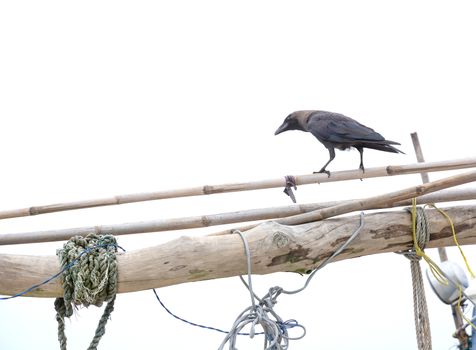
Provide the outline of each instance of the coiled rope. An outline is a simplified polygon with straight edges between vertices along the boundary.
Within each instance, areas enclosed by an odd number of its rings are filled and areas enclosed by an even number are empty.
[[[406,209],[412,214],[412,220],[414,236],[414,246],[411,250],[401,253],[410,260],[410,264],[412,280],[415,327],[418,347],[419,350],[432,350],[430,325],[429,320],[428,311],[420,262],[422,256],[419,251],[423,251],[430,238],[429,224],[424,209],[416,206],[416,201],[414,206]]]
[[[100,340],[104,334],[106,324],[114,308],[117,286],[117,264],[116,260],[117,244],[116,239],[111,235],[101,235],[91,234],[86,237],[76,236],[70,239],[57,253],[64,271],[62,275],[62,285],[64,292],[63,297],[55,300],[56,319],[58,323],[58,338],[61,350],[67,350],[67,339],[65,333],[65,318],[71,317],[77,305],[87,306],[91,305],[100,306],[107,301],[107,305],[99,322],[94,336],[87,350],[96,350]]]

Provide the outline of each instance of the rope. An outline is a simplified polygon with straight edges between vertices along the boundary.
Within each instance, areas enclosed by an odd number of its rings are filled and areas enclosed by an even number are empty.
[[[412,225],[414,248],[410,251],[400,252],[411,260],[411,265],[415,318],[418,346],[419,349],[431,349],[431,336],[429,326],[428,312],[425,297],[421,271],[419,261],[422,257],[428,264],[431,272],[439,283],[446,285],[450,284],[459,290],[459,295],[456,307],[456,310],[467,323],[467,324],[457,330],[454,336],[458,338],[458,332],[470,325],[476,330],[476,326],[471,319],[467,318],[462,311],[461,304],[463,296],[476,307],[476,303],[464,292],[459,282],[452,280],[430,257],[426,255],[423,249],[430,238],[428,224],[424,209],[416,206],[416,198],[412,198],[412,207],[407,209],[412,215]],[[453,222],[449,215],[443,210],[438,208],[433,203],[429,205],[435,209],[446,218],[450,226],[455,244],[458,248],[469,272],[473,278],[475,276],[461,247],[458,242]]]
[[[294,187],[294,190],[297,190],[296,180],[294,176],[290,175],[286,175],[288,176],[285,176],[285,188],[283,191],[284,193],[290,197],[294,204],[295,202],[296,204],[296,199],[293,190]]]
[[[62,285],[64,292],[63,297],[55,300],[56,319],[58,323],[58,338],[61,350],[66,350],[67,340],[65,333],[65,317],[71,317],[76,306],[81,304],[85,306],[94,305],[99,307],[106,301],[107,305],[99,322],[94,336],[87,350],[96,350],[100,340],[104,334],[106,324],[114,308],[117,286],[117,265],[116,261],[117,243],[115,238],[111,235],[101,235],[91,234],[86,237],[76,236],[72,238],[57,252],[62,268]]]
[[[264,350],[287,350],[289,347],[289,341],[302,339],[306,334],[306,328],[293,319],[285,321],[275,312],[273,308],[277,301],[278,296],[282,293],[289,294],[295,294],[305,289],[317,271],[321,269],[345,249],[357,236],[361,230],[364,224],[364,213],[360,213],[360,225],[353,233],[344,244],[325,260],[310,274],[302,288],[292,291],[286,291],[279,286],[270,288],[267,294],[262,298],[257,297],[252,288],[251,269],[251,253],[247,241],[240,230],[233,231],[239,235],[243,242],[247,261],[247,267],[248,281],[247,283],[241,275],[240,278],[250,293],[251,305],[242,312],[236,319],[230,331],[219,346],[218,350],[223,350],[226,344],[229,343],[229,350],[235,350],[237,337],[245,326],[250,325],[251,327],[249,334],[252,339],[256,333],[255,328],[258,324],[263,328],[265,337],[264,342]],[[287,330],[293,328],[299,328],[303,331],[299,336],[294,337],[290,337]]]
[[[430,204],[428,205],[432,207],[435,209],[446,218],[449,224],[451,229],[454,242],[458,249],[465,263],[466,267],[472,278],[476,277],[470,266],[468,261],[457,239],[455,228],[452,220],[448,214],[443,210],[439,208],[434,204]]]
[[[312,272],[308,277],[303,287],[293,291],[289,291],[283,290],[282,292],[285,294],[295,294],[300,292],[304,290],[309,284],[314,275],[321,269],[325,267],[328,264],[337,256],[348,247],[351,243],[358,235],[364,226],[364,212],[360,212],[360,224],[357,228],[347,240],[347,241],[342,244],[332,255],[327,258],[316,268]]]
[[[223,350],[226,344],[229,343],[229,350],[236,350],[236,342],[238,333],[247,325],[251,326],[249,335],[252,339],[256,333],[255,327],[259,324],[263,329],[265,337],[264,346],[265,350],[287,350],[289,345],[289,340],[300,339],[305,336],[306,332],[305,327],[299,324],[294,320],[283,321],[281,317],[273,310],[277,298],[281,292],[280,287],[271,288],[267,295],[261,299],[255,296],[252,288],[251,267],[251,253],[247,241],[241,231],[237,230],[233,233],[238,233],[243,242],[247,261],[248,284],[240,275],[241,279],[249,291],[251,300],[251,306],[247,307],[236,319],[229,332],[220,345],[218,349]],[[300,327],[303,331],[301,336],[294,338],[289,337],[287,328]],[[258,305],[255,301],[255,297],[259,301]]]
[[[431,335],[427,305],[420,262],[423,255],[423,251],[430,238],[429,224],[424,209],[416,206],[416,200],[414,199],[412,208],[406,208],[412,215],[412,223],[414,243],[414,249],[401,253],[410,260],[410,264],[413,289],[413,294],[414,314],[417,342],[419,350],[432,350]]]

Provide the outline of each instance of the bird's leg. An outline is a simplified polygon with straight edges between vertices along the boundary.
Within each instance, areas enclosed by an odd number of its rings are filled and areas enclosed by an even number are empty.
[[[355,148],[359,151],[360,155],[360,163],[359,168],[361,169],[363,173],[365,173],[365,169],[363,163],[363,147],[357,147]]]
[[[330,172],[326,170],[325,170],[327,166],[335,157],[335,152],[334,148],[328,148],[330,158],[324,166],[317,172],[313,172],[316,173],[326,173],[330,178]]]

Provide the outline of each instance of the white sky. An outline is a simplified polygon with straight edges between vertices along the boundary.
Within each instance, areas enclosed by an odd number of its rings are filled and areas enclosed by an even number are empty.
[[[377,130],[390,140],[400,141],[407,156],[366,150],[364,160],[367,167],[415,162],[409,133],[418,131],[427,161],[474,157],[476,66],[474,3],[470,1],[239,1],[163,1],[84,1],[21,1],[0,3],[0,146],[2,153],[0,209],[4,209],[146,191],[271,178],[319,170],[329,154],[311,135],[293,131],[275,137],[273,133],[288,113],[300,109],[322,109],[344,113]],[[277,312],[285,319],[294,318],[307,327],[308,334],[303,340],[292,342],[290,349],[416,349],[409,264],[402,256],[387,254],[331,264],[318,274],[305,293],[280,297]],[[172,200],[47,215],[0,222],[0,232],[16,232],[184,216],[291,204],[280,188],[249,193]],[[185,325],[165,313],[150,291],[120,295],[99,349],[216,349],[224,335]],[[159,292],[169,309],[192,321],[227,329],[250,300],[238,277],[162,288]],[[21,298],[0,303],[0,349],[58,349],[53,299]],[[419,175],[300,187],[296,193],[299,203],[316,202],[368,196],[420,183]],[[455,344],[450,309],[437,300],[427,286],[434,350],[445,350]],[[102,310],[83,309],[67,324],[68,350],[87,348]],[[262,296],[274,284],[290,289],[300,287],[305,279],[295,274],[284,273],[255,277],[256,292]],[[153,245],[194,231],[119,237],[120,244],[129,250]],[[53,254],[62,243],[21,246],[2,246],[1,253]],[[359,165],[358,152],[339,152],[329,170],[355,169]],[[261,349],[263,340],[240,339],[239,349]],[[475,265],[476,249],[465,247],[469,260]],[[453,249],[449,249],[450,258],[462,261]],[[450,174],[431,174],[432,180]]]

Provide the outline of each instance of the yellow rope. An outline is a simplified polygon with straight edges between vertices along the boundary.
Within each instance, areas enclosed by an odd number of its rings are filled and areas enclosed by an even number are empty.
[[[417,239],[416,230],[416,198],[412,198],[412,227],[414,246],[415,251],[417,255],[421,257],[426,261],[429,266],[430,270],[435,278],[438,282],[444,285],[448,285],[448,281],[444,275],[439,266],[419,247]]]
[[[434,204],[433,204],[428,205],[432,207],[435,209],[443,215],[447,220],[451,228],[453,237],[455,244],[458,248],[467,268],[472,278],[476,277],[472,270],[464,253],[461,247],[458,242],[453,222],[449,215],[443,210],[439,208]]]
[[[457,310],[460,315],[472,328],[476,330],[476,325],[472,323],[470,319],[464,315],[464,314],[462,311],[461,304],[463,293],[461,285],[458,282],[459,296],[457,304]]]
[[[426,254],[418,245],[416,233],[416,198],[412,198],[412,225],[414,248],[417,255],[422,257],[428,264],[432,273],[438,282],[447,286],[449,282],[440,268],[433,260],[426,255]],[[457,239],[456,233],[453,222],[449,215],[443,210],[437,207],[433,204],[428,204],[435,209],[447,219],[452,231],[453,239],[461,254],[468,270],[472,278],[476,278],[463,251]],[[457,303],[457,311],[460,315],[472,328],[476,330],[476,325],[467,317],[463,314],[461,306],[463,292],[461,284],[454,281],[459,291],[459,295]]]

